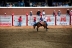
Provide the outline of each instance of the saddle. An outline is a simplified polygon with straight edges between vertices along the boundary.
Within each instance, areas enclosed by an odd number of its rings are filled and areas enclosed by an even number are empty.
[[[44,23],[44,21],[40,21],[40,24],[43,25]]]

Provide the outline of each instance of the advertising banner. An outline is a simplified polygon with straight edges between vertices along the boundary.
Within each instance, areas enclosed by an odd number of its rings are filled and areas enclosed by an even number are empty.
[[[3,16],[5,15],[0,15],[0,26],[12,26],[12,16],[11,15]]]
[[[50,25],[55,25],[55,17],[53,16],[47,16],[47,24]]]
[[[56,25],[70,25],[70,16],[57,16],[56,19]]]

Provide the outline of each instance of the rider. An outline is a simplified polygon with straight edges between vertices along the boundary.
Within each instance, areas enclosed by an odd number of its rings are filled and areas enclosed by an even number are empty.
[[[40,18],[40,22],[43,21],[42,15]]]

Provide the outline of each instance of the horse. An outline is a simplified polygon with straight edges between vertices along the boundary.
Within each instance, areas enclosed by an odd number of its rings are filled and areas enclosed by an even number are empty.
[[[46,28],[46,32],[48,28],[47,27],[47,23],[43,21],[42,22],[38,22],[33,25],[34,30],[37,25],[37,30],[38,32],[38,28],[42,26],[44,27],[45,30]]]

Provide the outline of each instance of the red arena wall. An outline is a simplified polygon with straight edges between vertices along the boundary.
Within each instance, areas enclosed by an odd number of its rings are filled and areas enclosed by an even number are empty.
[[[29,11],[33,11],[33,13],[35,16],[38,9],[41,11],[45,10],[46,14],[49,15],[47,14],[52,14],[53,10],[57,10],[55,11],[61,10],[62,14],[66,14],[66,10],[68,9],[72,10],[72,7],[2,7],[1,9],[0,7],[0,12],[1,10],[0,15],[4,15],[4,13],[7,13],[7,15],[11,15],[13,13],[16,15],[26,15],[24,14],[31,12]]]

